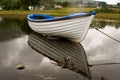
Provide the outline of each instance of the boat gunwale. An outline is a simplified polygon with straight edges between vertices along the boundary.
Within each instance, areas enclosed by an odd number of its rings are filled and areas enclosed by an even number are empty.
[[[73,19],[77,18],[81,18],[91,16],[93,14],[85,14],[87,15],[80,16],[68,17],[61,17],[53,19],[54,20],[45,19],[37,20],[39,19],[35,20],[32,20],[28,19],[28,21],[33,22],[37,22],[35,23],[40,22],[38,23],[43,22],[53,22],[60,21]]]

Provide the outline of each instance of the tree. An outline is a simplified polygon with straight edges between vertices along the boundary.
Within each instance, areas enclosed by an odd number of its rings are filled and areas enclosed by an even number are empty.
[[[67,7],[70,6],[70,3],[67,1],[63,2],[62,5],[63,7]]]
[[[21,9],[22,7],[22,2],[19,0],[18,0],[15,5],[16,9]]]
[[[36,5],[37,6],[43,5],[42,6],[44,5],[47,9],[48,9],[52,7],[53,7],[53,5],[55,1],[56,0],[0,0],[0,6],[4,7],[3,8],[3,9],[8,10],[12,10],[19,9],[28,10],[29,5],[30,6],[33,6],[35,10]]]
[[[59,1],[60,2],[56,2],[56,4],[59,4],[63,6],[63,7],[67,7],[70,6],[70,2],[66,1],[63,2]]]
[[[40,5],[48,5],[48,3],[51,4],[51,2],[49,2],[53,0],[51,0],[20,0],[22,4],[23,9],[28,10],[28,6],[33,6],[35,10],[35,6]]]
[[[11,1],[6,0],[2,0],[0,3],[1,6],[3,6],[3,8],[7,10],[11,8],[10,5],[11,5]]]
[[[39,2],[39,0],[20,0],[22,5],[23,9],[28,10],[28,6],[30,6],[30,5],[35,7],[35,4],[36,6]]]
[[[17,0],[13,1],[15,0],[2,0],[1,2],[0,0],[0,4],[3,8],[3,9],[7,10],[11,10],[20,9],[21,5],[20,6],[19,0],[15,1]]]
[[[55,4],[55,0],[40,0],[40,4],[45,6],[47,8],[45,9],[49,9],[53,8],[54,4]]]
[[[20,0],[21,5],[22,9],[27,10],[28,10],[28,7],[30,3],[29,0]]]
[[[28,0],[28,4],[32,6],[34,6],[39,5],[39,1],[41,0]]]
[[[117,3],[117,7],[120,7],[120,3]]]
[[[106,8],[107,7],[107,3],[105,2],[99,2],[98,5],[100,8]]]

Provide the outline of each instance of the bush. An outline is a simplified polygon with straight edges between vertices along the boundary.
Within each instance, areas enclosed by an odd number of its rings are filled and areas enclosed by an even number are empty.
[[[94,10],[98,13],[113,13],[116,12],[111,9],[107,8],[102,8],[100,9],[96,9]]]

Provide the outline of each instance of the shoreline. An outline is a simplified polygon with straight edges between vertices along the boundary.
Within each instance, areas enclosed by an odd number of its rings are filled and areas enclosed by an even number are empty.
[[[6,11],[2,10],[4,11],[0,11],[0,16],[5,17],[12,17],[10,18],[14,17],[13,18],[19,17],[23,18],[27,17],[27,14],[46,14],[51,15],[57,17],[64,16],[72,13],[78,12],[80,10],[72,11],[71,9],[71,12],[69,11],[65,11],[67,10],[60,11],[63,9],[58,9],[60,10],[50,10],[36,11],[28,11],[14,10],[7,10],[9,11],[5,10]],[[119,21],[120,19],[120,14],[114,13],[98,13],[95,18],[95,19],[106,20],[110,20]]]

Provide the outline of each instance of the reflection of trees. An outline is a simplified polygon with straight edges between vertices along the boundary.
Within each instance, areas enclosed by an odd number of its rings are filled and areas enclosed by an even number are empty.
[[[109,25],[110,26],[116,27],[117,30],[120,26],[120,22],[113,22],[101,21],[93,21],[91,25],[91,27],[96,28],[94,27],[105,28],[105,26]]]
[[[120,26],[120,23],[118,23],[115,25],[115,26],[117,30]]]
[[[106,28],[104,27],[108,24],[106,22],[102,21],[101,20],[99,27],[100,28]]]
[[[28,23],[27,19],[24,19],[20,22],[22,23],[19,23],[22,31],[28,34],[31,33],[31,30],[28,24]]]
[[[24,19],[14,18],[3,18],[3,19],[0,23],[0,27],[3,28],[8,29],[12,29],[21,30],[26,33],[30,33],[31,30],[28,25],[27,20],[28,19],[22,18]]]
[[[3,18],[0,22],[0,35],[1,37],[0,42],[2,40],[6,40],[21,36],[22,35],[26,33],[27,34],[29,34],[31,30],[28,25],[27,22],[27,20],[25,19],[11,18]]]
[[[106,23],[102,21],[97,22],[99,21],[93,21],[91,25],[94,29],[95,27],[104,28],[106,25]]]

